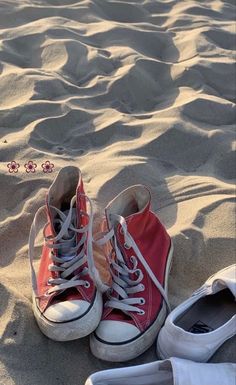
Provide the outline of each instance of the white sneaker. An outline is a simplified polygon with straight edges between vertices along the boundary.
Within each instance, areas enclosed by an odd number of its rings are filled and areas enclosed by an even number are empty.
[[[211,364],[196,363],[191,361],[176,358],[172,358],[164,361],[158,361],[142,365],[124,368],[105,370],[91,375],[86,381],[85,385],[201,385],[235,385],[236,368],[236,364],[229,363]]]
[[[207,362],[220,346],[228,339],[236,334],[236,304],[235,300],[236,292],[236,263],[222,270],[210,277],[201,288],[194,292],[192,296],[173,310],[168,316],[164,325],[159,334],[157,342],[157,352],[159,357],[163,359],[171,357],[179,357],[201,362]],[[212,384],[215,384],[213,380]]]

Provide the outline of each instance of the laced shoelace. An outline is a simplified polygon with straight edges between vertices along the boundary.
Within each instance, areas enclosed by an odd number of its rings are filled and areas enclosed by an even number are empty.
[[[113,280],[112,286],[108,293],[108,299],[104,306],[121,310],[125,312],[135,312],[139,314],[145,314],[144,310],[140,309],[137,305],[142,305],[145,303],[145,299],[141,297],[133,297],[131,295],[145,290],[145,286],[141,283],[143,279],[143,274],[142,270],[137,268],[138,260],[141,262],[149,276],[161,294],[167,306],[168,311],[170,312],[170,307],[166,293],[162,286],[152,271],[139,249],[134,240],[128,231],[125,219],[121,216],[113,214],[114,219],[122,226],[120,230],[124,237],[124,247],[128,249],[132,248],[135,254],[129,258],[133,268],[128,268],[127,264],[118,246],[114,228],[111,229],[107,234],[103,235],[100,239],[96,240],[97,244],[101,246],[111,240],[114,246],[114,251],[116,256],[115,261],[110,257],[111,272]],[[131,279],[130,275],[135,274],[138,279]],[[113,292],[119,294],[115,296],[111,294]]]
[[[53,263],[49,265],[49,270],[53,272],[58,272],[58,277],[48,279],[48,285],[52,287],[44,294],[46,295],[50,295],[56,292],[62,291],[66,289],[78,286],[82,286],[89,287],[89,282],[83,279],[83,276],[94,269],[94,263],[92,255],[92,235],[93,213],[91,200],[85,195],[83,195],[89,203],[90,209],[90,215],[82,211],[80,214],[88,217],[88,224],[82,228],[78,229],[75,227],[76,221],[76,213],[73,207],[76,201],[76,195],[71,200],[70,207],[67,213],[61,211],[54,206],[50,206],[50,209],[55,210],[57,214],[57,218],[55,219],[54,223],[59,229],[58,233],[55,237],[51,236],[46,236],[46,229],[50,222],[46,223],[43,229],[45,244],[48,248],[57,250],[57,254],[56,256],[52,250],[50,256]],[[36,213],[30,230],[29,239],[29,256],[31,268],[32,285],[34,293],[38,296],[37,285],[37,280],[35,270],[33,265],[35,241],[40,229],[40,216],[46,212],[46,206],[42,206]],[[85,267],[77,274],[72,274],[77,270],[84,265],[87,260],[89,268]],[[77,244],[77,233],[82,234],[80,241]]]

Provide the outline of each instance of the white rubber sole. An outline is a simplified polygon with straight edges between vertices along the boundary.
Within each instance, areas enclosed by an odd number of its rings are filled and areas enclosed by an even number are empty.
[[[39,327],[43,334],[44,334],[49,338],[56,341],[67,341],[82,338],[92,333],[97,327],[101,319],[103,306],[102,298],[102,294],[97,291],[93,305],[89,311],[82,317],[80,319],[62,323],[57,323],[50,321],[42,314],[38,308],[34,296],[33,299],[33,312]]]
[[[135,358],[145,352],[154,342],[160,329],[165,321],[167,314],[167,310],[165,302],[163,300],[163,305],[156,319],[146,332],[145,332],[139,337],[131,342],[117,345],[108,343],[102,342],[96,338],[94,334],[91,335],[90,340],[90,348],[94,356],[100,359],[107,361],[118,362],[122,362],[130,360]],[[164,286],[167,293],[168,282],[168,278],[171,267],[172,258],[173,254],[173,243],[171,246],[168,257],[165,275],[165,279]]]

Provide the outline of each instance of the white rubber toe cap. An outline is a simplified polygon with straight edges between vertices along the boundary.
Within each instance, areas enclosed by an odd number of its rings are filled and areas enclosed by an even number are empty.
[[[68,321],[73,320],[81,316],[86,312],[90,305],[90,303],[86,301],[82,300],[69,300],[71,301],[66,301],[57,303],[50,306],[45,310],[44,315],[49,321],[56,322],[64,322]]]
[[[140,334],[140,330],[137,327],[126,322],[117,321],[109,320],[103,320],[105,321],[101,321],[97,329],[96,330],[96,336],[105,342],[112,343],[116,343],[125,342],[129,340],[134,338]]]

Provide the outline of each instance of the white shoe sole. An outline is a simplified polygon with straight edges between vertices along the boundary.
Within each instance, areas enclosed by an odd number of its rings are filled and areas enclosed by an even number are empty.
[[[44,334],[49,338],[56,341],[67,341],[82,338],[92,333],[97,327],[101,319],[103,306],[101,293],[97,291],[96,294],[93,305],[92,305],[90,310],[82,317],[76,320],[59,323],[53,322],[48,320],[40,311],[37,305],[34,296],[33,299],[33,312],[39,327],[43,334]]]
[[[154,342],[160,329],[165,321],[167,315],[167,311],[165,302],[163,300],[163,305],[156,319],[150,327],[143,334],[132,341],[127,343],[117,345],[103,342],[97,339],[95,335],[91,335],[90,340],[90,348],[94,356],[100,359],[107,361],[118,362],[122,362],[133,359],[145,352]],[[171,267],[172,258],[173,254],[173,244],[171,244],[170,250],[168,255],[165,276],[165,280],[164,287],[167,293],[168,282],[168,278]]]

